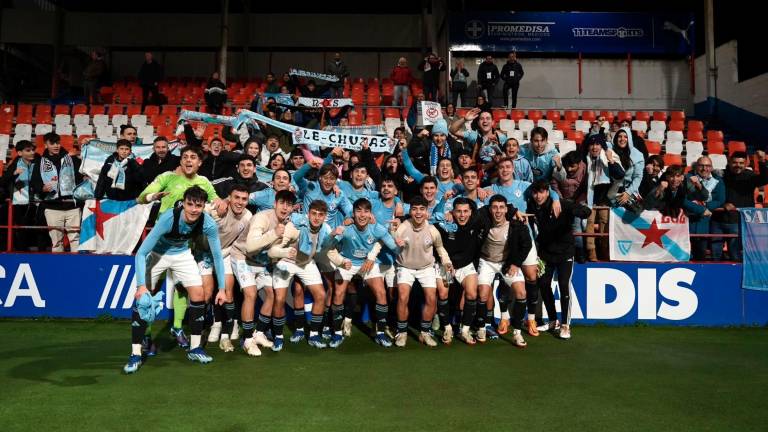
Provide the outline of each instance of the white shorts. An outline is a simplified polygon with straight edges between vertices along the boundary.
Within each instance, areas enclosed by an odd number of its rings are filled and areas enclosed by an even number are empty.
[[[337,266],[332,263],[327,256],[327,250],[322,250],[315,254],[313,259],[318,269],[321,273],[331,273],[337,271]]]
[[[379,264],[379,270],[385,279],[385,283],[387,287],[392,287],[396,286],[395,280],[396,278],[396,270],[394,264]]]
[[[532,239],[531,244],[531,248],[527,256],[523,262],[522,265],[527,266],[537,265],[538,263],[538,259],[536,246],[534,241]]]
[[[423,288],[436,288],[436,279],[437,277],[434,266],[430,266],[422,269],[416,270],[403,267],[397,267],[397,283],[412,286],[415,280],[417,280]]]
[[[275,267],[273,274],[273,288],[278,289],[288,288],[295,275],[305,286],[316,285],[322,285],[322,279],[320,273],[316,264],[312,261],[302,267],[290,262],[280,261]]]
[[[188,250],[178,254],[159,254],[155,252],[150,252],[147,262],[147,280],[151,283],[148,289],[153,290],[163,272],[168,271],[171,273],[174,280],[181,283],[185,287],[202,286],[202,281],[197,264],[190,250]]]
[[[235,277],[241,289],[254,286],[258,289],[261,289],[265,287],[271,287],[273,284],[272,276],[264,266],[250,265],[246,260],[232,259],[231,268],[234,272]]]
[[[503,263],[497,263],[486,261],[480,257],[479,262],[479,268],[478,285],[485,285],[492,286],[494,280],[497,274],[501,274],[501,270]],[[525,281],[522,271],[519,267],[517,271],[512,277],[505,274],[502,275],[506,284],[511,286],[513,283]]]
[[[380,271],[378,263],[374,263],[371,269],[365,274],[360,273],[360,266],[353,265],[348,271],[342,267],[338,267],[336,271],[336,280],[350,281],[355,275],[359,275],[365,280],[376,278],[384,278]]]
[[[471,275],[478,274],[473,263],[469,263],[469,264],[461,268],[455,270],[452,278],[449,277],[448,273],[443,265],[438,265],[438,277],[448,284],[450,284],[455,279],[460,285],[466,277]]]
[[[213,275],[214,267],[212,254],[206,253],[196,257],[198,267],[200,275],[203,276]],[[230,256],[228,255],[225,257],[223,257],[223,261],[224,265],[225,275],[232,275],[233,271],[232,266],[230,262]]]

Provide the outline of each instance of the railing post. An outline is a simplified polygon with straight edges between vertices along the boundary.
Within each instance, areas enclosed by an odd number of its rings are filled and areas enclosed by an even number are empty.
[[[7,252],[11,252],[13,249],[13,207],[12,202],[9,198],[7,201],[8,207],[7,230]]]

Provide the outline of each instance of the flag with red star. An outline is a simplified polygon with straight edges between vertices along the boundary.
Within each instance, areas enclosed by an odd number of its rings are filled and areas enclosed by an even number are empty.
[[[610,259],[614,261],[676,262],[690,260],[690,245],[689,224],[687,216],[683,213],[675,218],[663,215],[657,211],[644,211],[638,214],[622,208],[613,208],[611,212],[609,225]]]
[[[79,250],[90,251],[99,254],[131,254],[139,240],[149,217],[151,209],[151,204],[137,204],[135,200],[123,201],[107,200],[87,200],[83,210]]]

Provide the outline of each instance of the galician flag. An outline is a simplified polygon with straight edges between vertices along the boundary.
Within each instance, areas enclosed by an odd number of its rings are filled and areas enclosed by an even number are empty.
[[[634,213],[623,208],[613,208],[609,223],[610,257],[611,261],[677,262],[681,262],[690,260],[690,239],[688,218],[682,213],[676,218],[665,216],[657,211],[644,211],[640,214]]]
[[[151,204],[138,204],[135,200],[119,201],[104,199],[106,200],[87,200],[83,212],[83,217],[81,225],[80,242],[79,250],[91,251],[100,254],[131,254],[141,237],[142,232],[147,222],[152,206]]]

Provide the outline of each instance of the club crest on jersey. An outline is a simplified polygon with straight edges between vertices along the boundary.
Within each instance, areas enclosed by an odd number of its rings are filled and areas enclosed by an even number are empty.
[[[369,235],[366,240],[367,243],[369,244],[373,244],[375,242],[375,238],[371,235]]]
[[[516,189],[518,190],[515,190],[514,195],[518,198],[520,198],[522,195],[522,191],[520,189]]]

